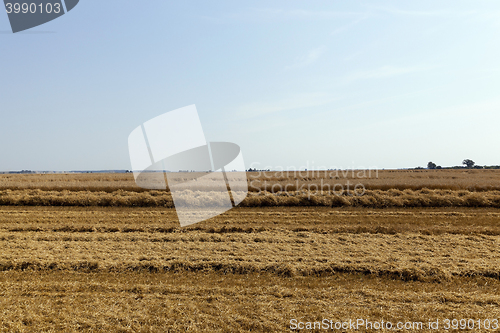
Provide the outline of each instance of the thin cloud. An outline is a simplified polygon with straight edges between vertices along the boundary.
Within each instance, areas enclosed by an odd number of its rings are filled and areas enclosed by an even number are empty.
[[[241,106],[237,110],[237,114],[242,118],[250,118],[260,116],[268,115],[268,114],[305,108],[311,108],[326,105],[338,99],[329,94],[320,92],[315,92],[313,93],[305,93],[299,94],[284,100],[264,103],[254,103]]]
[[[336,35],[341,33],[350,29],[356,25],[370,17],[370,15],[366,15],[346,25],[340,27],[332,31],[331,35]]]
[[[277,17],[293,19],[329,19],[334,18],[365,15],[366,14],[358,12],[336,11],[317,11],[297,9],[293,10],[287,10],[267,8],[254,9],[256,13],[264,17],[272,17],[277,18]]]
[[[380,7],[376,8],[381,11],[387,12],[393,14],[399,15],[420,16],[442,16],[448,12],[432,11],[422,11],[406,10],[394,8]]]
[[[459,105],[446,106],[407,115],[403,115],[379,120],[375,123],[367,125],[367,127],[371,127],[380,128],[383,124],[397,126],[397,123],[405,122],[408,124],[419,124],[417,123],[427,124],[431,122],[438,123],[443,123],[452,118],[457,122],[461,119],[491,119],[490,123],[496,123],[496,120],[500,120],[498,112],[500,108],[500,100],[496,99],[492,100],[487,100]],[[471,120],[470,124],[471,128],[475,122]]]
[[[223,13],[222,15],[225,19],[236,20],[239,22],[243,21],[268,20],[313,20],[326,19],[324,20],[343,18],[353,18],[365,16],[368,13],[345,11],[320,11],[297,9],[288,10],[276,8],[247,8],[237,12]]]
[[[379,79],[392,77],[404,75],[412,73],[420,72],[429,70],[436,67],[424,66],[404,67],[388,66],[385,66],[375,69],[363,71],[358,71],[351,74],[345,77],[343,81],[346,83],[349,83],[360,80],[375,79]]]
[[[447,10],[411,10],[391,7],[371,6],[367,7],[376,11],[383,12],[395,15],[403,16],[426,17],[460,17],[460,18],[477,14],[486,14],[486,12],[482,12],[475,10],[464,11],[462,10],[453,10],[455,9]]]
[[[367,5],[364,11],[322,11],[298,9],[287,10],[278,8],[248,8],[235,12],[220,13],[221,16],[210,16],[204,15],[199,17],[212,22],[222,24],[227,22],[227,20],[240,22],[242,21],[251,22],[257,20],[325,20],[344,18],[352,18],[356,20],[352,23],[334,30],[332,34],[337,34],[347,30],[364,19],[376,16],[382,13],[386,13],[398,16],[427,17],[447,17],[464,18],[468,17],[472,19],[499,20],[500,16],[500,11],[494,10],[489,11],[481,10],[457,10],[453,9],[435,10],[416,10],[392,7],[388,7]]]
[[[294,64],[285,67],[286,70],[300,68],[308,66],[316,62],[323,54],[325,50],[325,49],[326,48],[323,46],[316,48],[309,51],[305,56],[297,58]]]

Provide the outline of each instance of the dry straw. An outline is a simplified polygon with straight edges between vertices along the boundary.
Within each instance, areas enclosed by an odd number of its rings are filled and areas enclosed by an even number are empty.
[[[277,193],[264,192],[258,193],[250,193],[240,205],[242,207],[275,207],[280,206],[289,207],[312,206],[333,207],[402,208],[425,207],[465,207],[500,208],[500,191],[473,192],[465,190],[432,190],[428,189],[416,190],[403,190],[392,189],[387,191],[379,190],[367,190],[364,195],[346,194],[340,196],[332,193],[298,192],[287,193],[283,192]],[[170,193],[165,191],[134,192],[119,190],[114,192],[70,191],[14,190],[0,191],[0,205],[13,206],[84,206],[119,207],[174,207]],[[222,194],[214,193],[209,200],[207,196],[200,197],[186,192],[186,203],[191,203],[196,207],[210,207],[220,202]]]

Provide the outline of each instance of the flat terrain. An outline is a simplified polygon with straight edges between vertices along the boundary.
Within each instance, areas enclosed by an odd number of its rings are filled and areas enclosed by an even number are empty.
[[[202,331],[286,331],[292,319],[311,321],[325,318],[336,320],[367,318],[389,321],[421,321],[460,317],[476,319],[498,318],[500,314],[500,238],[499,211],[490,209],[439,209],[387,210],[311,208],[238,208],[214,219],[185,228],[177,227],[174,210],[165,208],[108,208],[4,207],[0,209],[1,279],[2,328],[6,331],[104,329],[114,331],[140,330],[155,331],[196,329]]]
[[[499,317],[500,287],[498,280],[479,277],[454,279],[440,283],[406,282],[360,274],[338,274],[322,277],[305,277],[281,278],[267,274],[226,275],[213,273],[144,273],[138,272],[112,273],[46,272],[20,272],[14,271],[1,274],[2,332],[30,332],[53,331],[68,332],[91,331],[126,332],[289,332],[292,318],[303,322],[320,321],[325,319],[342,322],[361,318],[373,321],[389,321],[395,325],[399,322],[423,322],[424,329],[408,329],[401,332],[428,332],[428,320],[440,320],[440,327],[444,327],[444,319],[463,318],[482,319]],[[491,332],[496,330],[477,330],[479,332]],[[328,330],[302,330],[319,332]],[[360,327],[360,332],[367,331]]]
[[[132,205],[124,199],[108,199],[127,195],[161,197],[169,194],[107,188],[96,179],[98,191],[88,188],[50,188],[44,181],[36,185],[13,177],[0,195],[0,275],[0,332],[69,332],[76,331],[143,332],[248,332],[290,331],[292,318],[305,323],[326,319],[338,322],[360,319],[395,323],[422,322],[424,327],[402,330],[410,332],[428,332],[428,321],[440,320],[440,331],[444,331],[445,319],[473,319],[488,320],[500,319],[500,211],[496,206],[497,190],[473,189],[374,189],[358,202],[346,195],[349,205],[334,205],[331,193],[322,194],[321,200],[332,200],[329,205],[301,205],[300,197],[287,206],[282,202],[280,193],[252,194],[277,204],[239,207],[212,219],[184,228],[179,227],[175,212],[164,199],[163,204]],[[435,207],[424,203],[444,198],[450,203]],[[47,199],[51,196],[59,196],[63,205],[55,206]],[[76,175],[53,175],[74,183]],[[425,204],[410,206],[410,197],[417,197]],[[392,201],[403,204],[367,204]],[[79,204],[81,196],[86,198],[87,205]],[[122,200],[127,204],[109,204]]]
[[[275,186],[274,190],[284,190],[286,185],[290,185],[285,190],[292,191],[298,190],[303,185],[313,184],[320,185],[330,185],[331,190],[336,185],[346,185],[348,181],[352,187],[361,182],[368,190],[404,189],[419,190],[423,188],[432,189],[467,190],[479,191],[490,190],[500,190],[500,169],[491,169],[487,170],[473,169],[414,170],[368,170],[297,171],[247,172],[247,178],[251,192],[273,190],[273,185],[282,185]],[[133,173],[115,174],[98,173],[94,174],[88,174],[0,174],[0,190],[9,190],[36,189],[58,191],[64,190],[73,191],[103,191],[110,192],[119,190],[128,191],[145,191],[135,184]]]

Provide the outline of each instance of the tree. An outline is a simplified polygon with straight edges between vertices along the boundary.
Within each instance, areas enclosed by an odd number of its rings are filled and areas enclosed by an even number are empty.
[[[468,168],[473,168],[475,164],[475,162],[474,161],[469,159],[464,159],[466,160],[463,160],[462,164],[466,166]]]
[[[432,162],[428,162],[427,167],[429,169],[436,169],[437,165],[436,164]]]

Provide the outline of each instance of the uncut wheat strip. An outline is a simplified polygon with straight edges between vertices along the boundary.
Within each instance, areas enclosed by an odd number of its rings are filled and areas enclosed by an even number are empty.
[[[395,190],[383,191],[368,191],[363,195],[337,195],[327,192],[266,193],[250,193],[240,206],[245,207],[302,206],[347,207],[385,208],[404,207],[493,207],[500,208],[500,191],[475,192],[465,191],[433,190],[424,189],[415,191],[410,190],[400,191]],[[114,207],[174,207],[172,199],[169,192],[161,191],[138,192],[116,191],[111,193],[82,191],[75,192],[67,191],[58,192],[54,191],[28,190],[13,191],[0,191],[0,205],[35,206],[79,206],[84,207],[91,206]],[[202,207],[213,204],[219,200],[223,194],[219,193],[214,193],[202,200],[193,192],[187,191],[183,197],[194,205]]]

